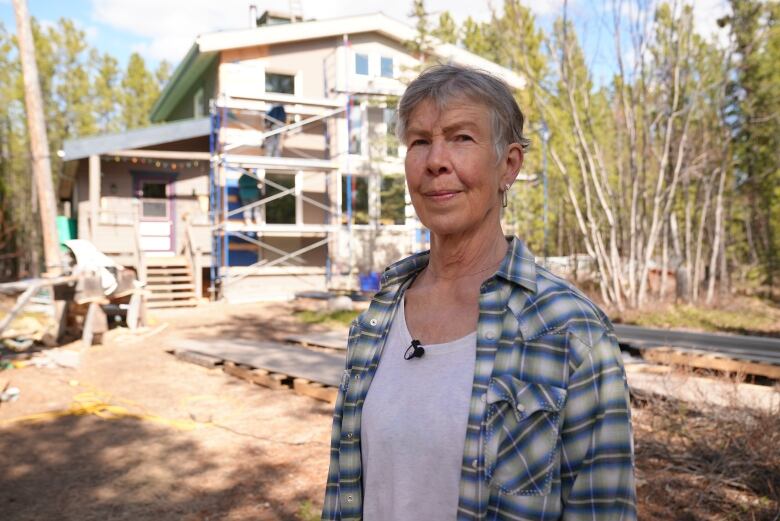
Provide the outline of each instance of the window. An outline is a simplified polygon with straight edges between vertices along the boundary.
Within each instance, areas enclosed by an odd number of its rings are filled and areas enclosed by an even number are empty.
[[[141,193],[142,201],[142,216],[146,218],[168,218],[168,203],[166,190],[167,184],[163,182],[145,182],[142,183]]]
[[[265,91],[267,92],[287,94],[294,94],[294,75],[272,73],[266,72],[265,77]]]
[[[387,78],[393,78],[393,57],[381,57],[381,76]]]
[[[381,207],[380,219],[382,224],[405,224],[405,181],[404,176],[397,175],[395,176],[384,176],[382,179],[381,191],[380,195]]]
[[[342,204],[343,222],[347,224],[349,217],[347,214],[349,197],[350,192],[349,188],[351,187],[352,208],[352,220],[353,224],[369,224],[368,213],[368,179],[364,177],[350,176],[342,176]]]
[[[361,104],[352,104],[349,108],[349,154],[362,154],[362,140],[363,118]]]
[[[296,203],[294,191],[287,194],[265,204],[266,220],[267,224],[296,224]],[[274,185],[281,185],[284,189],[293,188],[295,185],[295,176],[288,174],[273,174],[267,173],[266,176],[267,181],[264,196],[269,197],[284,191]]]
[[[398,139],[395,135],[396,113],[395,109],[389,108],[385,108],[383,112],[383,117],[386,127],[386,155],[390,157],[398,157],[398,147],[399,143]]]
[[[355,54],[355,70],[356,74],[364,75],[368,75],[369,71],[368,60],[368,55],[364,54]]]

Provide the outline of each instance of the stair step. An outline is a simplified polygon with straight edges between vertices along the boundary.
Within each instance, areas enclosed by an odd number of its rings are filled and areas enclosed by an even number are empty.
[[[194,290],[195,288],[194,284],[190,283],[185,283],[181,284],[147,284],[147,288],[154,293],[164,292],[166,290]]]
[[[187,274],[177,274],[168,276],[168,275],[157,274],[155,275],[147,276],[147,284],[161,283],[181,281],[188,282],[192,282],[192,277]]]
[[[167,300],[187,298],[193,298],[197,295],[192,291],[172,292],[168,291],[166,292],[153,292],[147,296],[147,301],[154,301]]]
[[[155,268],[147,268],[147,276],[156,275],[181,274],[190,274],[190,270],[187,268],[169,268],[165,267]]]
[[[166,308],[179,307],[193,307],[198,305],[198,301],[194,299],[189,300],[163,301],[153,301],[147,303],[147,308],[154,309]]]
[[[180,256],[176,256],[172,257],[149,257],[145,258],[147,266],[152,267],[184,266],[188,265],[187,261],[184,257]]]

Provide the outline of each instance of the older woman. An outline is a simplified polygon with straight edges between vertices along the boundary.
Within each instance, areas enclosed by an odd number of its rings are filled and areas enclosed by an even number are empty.
[[[431,249],[391,265],[383,275],[381,289],[350,329],[347,360],[334,417],[330,465],[323,520],[412,521],[491,519],[496,520],[631,520],[636,518],[630,419],[627,389],[615,336],[607,317],[579,291],[539,266],[520,240],[504,237],[500,223],[501,208],[521,166],[527,141],[522,134],[523,116],[507,86],[500,79],[476,70],[445,64],[428,69],[410,84],[399,104],[397,132],[407,146],[406,181],[418,218],[431,231]]]

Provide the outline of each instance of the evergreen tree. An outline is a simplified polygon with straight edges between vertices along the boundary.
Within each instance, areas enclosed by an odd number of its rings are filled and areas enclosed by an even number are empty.
[[[94,49],[91,53],[92,67],[94,71],[94,80],[92,88],[96,121],[100,132],[116,132],[120,129],[119,112],[119,104],[121,99],[120,72],[117,59],[106,53],[101,55]]]
[[[155,72],[155,78],[157,82],[158,91],[162,91],[170,77],[172,72],[172,68],[170,63],[166,60],[162,60],[159,64]]]
[[[434,36],[444,43],[456,44],[458,40],[456,23],[448,11],[442,12],[439,17],[438,26],[433,32],[433,36]]]
[[[739,1],[731,0],[733,14],[722,22],[730,24],[736,59],[736,68],[731,90],[730,115],[735,135],[735,162],[748,215],[746,225],[754,239],[755,253],[763,266],[764,278],[771,291],[780,270],[780,189],[780,71],[777,64],[780,59],[780,3],[754,0]]]
[[[159,94],[159,88],[154,76],[147,68],[144,60],[138,53],[134,53],[130,56],[122,84],[122,118],[125,129],[130,129],[147,126],[150,122],[149,115],[151,108]]]

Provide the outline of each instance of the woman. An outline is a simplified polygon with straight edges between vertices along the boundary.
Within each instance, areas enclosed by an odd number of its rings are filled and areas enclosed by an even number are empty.
[[[517,238],[505,239],[500,224],[501,208],[522,164],[527,141],[522,134],[523,116],[506,83],[484,72],[452,65],[429,68],[410,84],[398,105],[397,134],[407,146],[405,165],[407,185],[419,220],[431,231],[431,249],[391,265],[383,275],[381,289],[350,329],[347,361],[334,416],[330,468],[322,519],[410,520],[495,519],[554,520],[636,519],[630,418],[624,372],[611,324],[603,313],[580,292],[534,263],[534,258]]]

